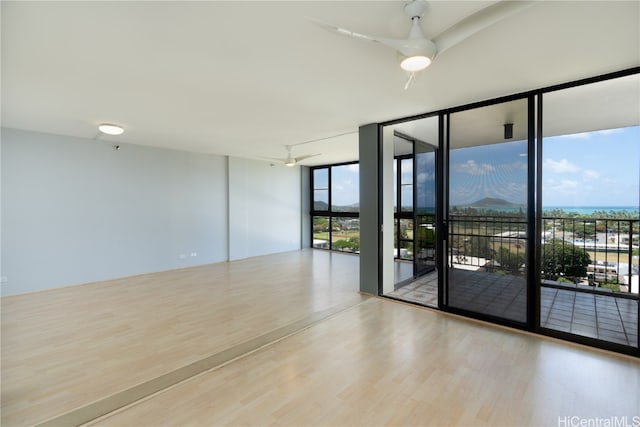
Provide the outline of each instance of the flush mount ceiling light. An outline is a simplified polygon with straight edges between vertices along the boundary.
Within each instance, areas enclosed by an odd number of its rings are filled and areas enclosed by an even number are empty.
[[[121,126],[113,124],[103,123],[98,126],[99,131],[105,134],[112,135],[118,135],[123,134],[124,130]]]

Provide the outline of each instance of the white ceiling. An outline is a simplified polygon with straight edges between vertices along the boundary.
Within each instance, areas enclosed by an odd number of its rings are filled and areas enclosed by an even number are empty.
[[[640,1],[545,1],[484,30],[444,53],[404,92],[405,73],[399,68],[395,53],[384,46],[338,36],[310,22],[306,16],[367,34],[404,38],[410,26],[399,1],[246,1],[38,2],[2,2],[2,126],[89,138],[96,136],[96,124],[107,121],[123,125],[127,132],[119,137],[100,137],[121,142],[251,158],[287,156],[283,145],[295,145],[293,155],[323,153],[303,164],[323,164],[357,159],[357,128],[363,124],[389,120],[638,66],[640,62]],[[491,1],[432,1],[422,23],[426,37],[432,37],[464,17],[495,2]]]

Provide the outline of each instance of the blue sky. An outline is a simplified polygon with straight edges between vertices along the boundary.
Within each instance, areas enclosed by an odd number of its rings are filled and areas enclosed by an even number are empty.
[[[558,206],[568,207],[585,206],[639,206],[640,192],[640,126],[545,138],[543,148],[543,207]],[[526,158],[526,141],[511,142],[452,150],[450,154],[450,189],[451,205],[466,205],[486,197],[499,198],[514,203],[525,204],[527,191]],[[332,168],[333,205],[350,205],[358,202],[358,164],[336,167]],[[420,184],[435,180],[433,174],[417,176]],[[418,201],[421,206],[430,206],[433,195],[429,194],[426,198]],[[418,162],[429,162],[432,167],[433,158],[424,157]],[[403,171],[403,175],[410,171]]]
[[[456,149],[450,151],[450,205],[466,205],[485,198],[497,198],[519,204],[525,204],[527,191],[527,160],[526,156],[527,146],[526,141],[515,141],[511,142]]]
[[[556,206],[564,207],[595,206],[611,207],[616,206],[638,206],[640,197],[640,126],[544,138],[543,149],[543,207]],[[526,141],[511,142],[460,149],[451,151],[451,178],[450,189],[451,205],[465,205],[486,197],[499,198],[514,203],[525,204],[527,191],[526,174]]]
[[[332,169],[332,204],[338,206],[346,206],[359,203],[359,164],[352,164],[350,165],[346,165],[334,167]]]
[[[640,195],[640,126],[631,127],[555,137],[545,138],[543,149],[543,206],[638,206]]]

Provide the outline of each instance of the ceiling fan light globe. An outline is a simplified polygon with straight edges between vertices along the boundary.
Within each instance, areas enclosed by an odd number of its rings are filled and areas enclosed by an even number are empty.
[[[421,55],[414,55],[416,56],[411,56],[403,59],[400,64],[401,68],[409,72],[415,72],[423,70],[427,68],[431,63],[431,59],[425,56]]]
[[[286,159],[284,164],[288,167],[292,167],[295,166],[296,162],[294,158],[293,160],[292,158],[290,159]]]

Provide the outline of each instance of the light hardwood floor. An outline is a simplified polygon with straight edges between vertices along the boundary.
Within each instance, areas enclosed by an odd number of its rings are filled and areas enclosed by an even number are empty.
[[[558,417],[606,418],[626,416],[629,423],[639,414],[640,366],[633,360],[551,341],[394,302],[374,298],[284,340],[221,368],[199,376],[97,422],[97,426],[150,425],[283,425],[372,426],[377,425],[492,426],[558,426]]]
[[[255,341],[246,354],[95,421],[97,425],[557,425],[559,419],[576,416],[582,419],[626,417],[630,424],[640,413],[640,362],[636,359],[568,344],[396,302],[358,295],[358,257],[307,250],[2,299],[2,426],[35,424],[122,391],[123,396],[137,386],[223,351]]]
[[[363,298],[358,292],[358,257],[351,255],[333,254],[323,251],[305,250],[218,264],[2,298],[2,426],[34,424],[157,377],[333,306],[360,302]]]

